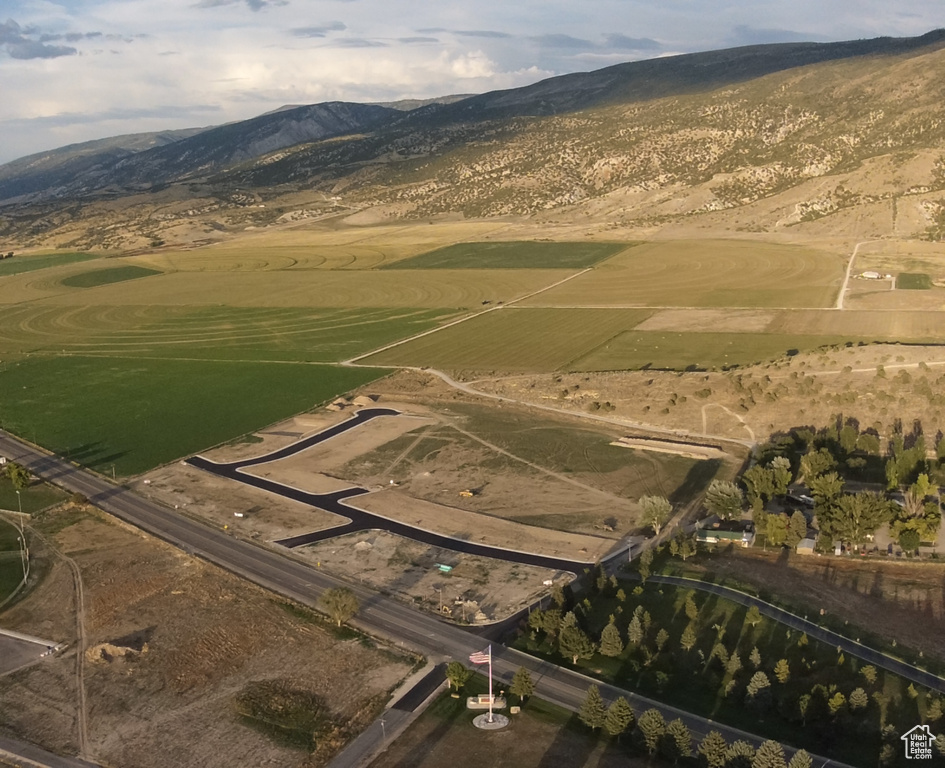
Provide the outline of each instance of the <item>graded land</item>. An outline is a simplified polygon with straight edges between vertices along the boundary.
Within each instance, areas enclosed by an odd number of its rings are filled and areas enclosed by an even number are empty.
[[[516,242],[462,243],[441,248],[382,266],[381,269],[548,269],[552,268],[577,269],[589,267],[626,249],[629,244],[622,243],[540,242],[521,241]]]
[[[0,690],[0,729],[14,737],[31,741],[52,750],[75,754],[77,747],[77,685],[83,685],[87,702],[87,742],[89,755],[107,764],[153,767],[188,765],[224,766],[276,762],[283,766],[324,766],[333,753],[377,715],[391,691],[412,667],[415,661],[377,647],[346,630],[337,631],[315,613],[284,603],[281,599],[156,540],[111,521],[91,508],[65,506],[35,522],[49,544],[35,538],[36,567],[45,574],[29,595],[3,614],[4,626],[70,644],[68,650],[5,678]],[[82,584],[84,612],[75,616],[75,573]],[[300,747],[300,725],[307,727],[308,741]],[[78,675],[76,653],[83,654]],[[77,622],[82,639],[76,644]]]

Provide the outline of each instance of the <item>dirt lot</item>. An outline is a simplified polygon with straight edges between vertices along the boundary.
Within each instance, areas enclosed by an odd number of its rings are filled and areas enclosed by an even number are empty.
[[[479,621],[499,620],[525,607],[549,591],[544,580],[557,579],[567,583],[571,577],[560,572],[463,554],[422,544],[383,532],[367,531],[339,537],[295,550],[296,554],[321,567],[392,593],[429,611],[439,611],[460,622],[477,623],[476,613],[482,611]],[[438,563],[454,567],[450,573],[439,572]]]
[[[607,416],[634,425],[646,425],[745,440],[765,439],[770,433],[804,425],[826,425],[837,412],[856,419],[864,426],[878,425],[881,435],[896,418],[909,425],[918,418],[928,436],[945,427],[945,407],[938,397],[945,387],[945,347],[880,344],[806,353],[769,363],[721,372],[675,372],[653,371],[508,377],[474,382],[476,389],[577,412],[587,410],[586,389],[593,387],[597,400],[610,400],[617,408]],[[561,390],[578,386],[566,399],[559,396]]]
[[[473,713],[462,710],[455,700],[446,696],[440,700],[371,764],[371,768],[440,768],[447,765],[457,768],[522,768],[557,768],[563,765],[572,768],[633,768],[651,764],[647,760],[629,756],[608,740],[589,736],[581,726],[567,725],[565,713],[534,712],[535,702],[526,706],[519,715],[512,716],[512,723],[504,730],[492,732],[481,731],[472,726]]]
[[[933,563],[863,562],[850,558],[808,557],[753,550],[736,550],[704,563],[707,569],[755,585],[797,605],[808,606],[812,614],[823,608],[829,613],[925,654],[945,659],[945,646],[942,641],[945,631],[945,566]]]
[[[394,686],[407,674],[413,662],[353,640],[339,640],[310,614],[288,609],[279,598],[91,511],[80,514],[66,511],[42,523],[49,531],[66,525],[50,539],[78,565],[84,589],[84,682],[87,698],[89,752],[107,765],[150,766],[323,765],[349,730],[354,733],[366,724]],[[3,615],[6,627],[74,643],[63,656],[0,680],[0,729],[54,750],[75,753],[77,741],[74,591],[70,572],[63,560],[56,560],[49,574],[28,598]],[[318,697],[339,729],[326,734],[322,747],[313,753],[281,744],[241,720],[235,709],[237,696],[257,681],[288,681],[293,688]]]

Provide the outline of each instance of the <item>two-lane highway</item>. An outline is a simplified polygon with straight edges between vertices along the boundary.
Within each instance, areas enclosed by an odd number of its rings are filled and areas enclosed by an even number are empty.
[[[287,555],[252,544],[185,517],[58,458],[27,445],[0,430],[0,453],[69,491],[82,494],[101,509],[214,564],[305,605],[316,607],[320,595],[327,589],[344,586],[354,591],[362,606],[352,624],[366,632],[386,639],[403,648],[438,659],[467,659],[471,653],[483,650],[487,640],[356,584],[350,584]],[[494,645],[496,676],[508,682],[520,665],[530,669],[540,697],[574,711],[580,707],[589,685],[595,681],[579,673],[505,647]],[[759,745],[761,738],[684,712],[610,685],[599,685],[606,700],[623,694],[639,711],[652,707],[661,710],[668,719],[682,718],[697,738],[710,730],[717,730],[730,742],[740,738]],[[822,757],[818,763],[841,765]]]

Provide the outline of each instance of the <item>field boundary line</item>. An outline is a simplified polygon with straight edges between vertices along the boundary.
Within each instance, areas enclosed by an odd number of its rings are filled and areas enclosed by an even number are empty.
[[[570,280],[589,272],[592,268],[588,267],[559,281],[526,294],[504,304],[491,306],[484,310],[478,311],[457,319],[439,327],[433,328],[415,335],[389,344],[368,352],[348,359],[339,363],[344,366],[356,366],[357,362],[363,359],[438,332],[494,311],[510,306],[558,286]]]
[[[882,242],[882,240],[873,239],[856,243],[847,265],[844,280],[841,286],[834,308],[836,310],[844,310],[844,301],[851,275],[854,262],[859,250],[860,246],[876,242]]]

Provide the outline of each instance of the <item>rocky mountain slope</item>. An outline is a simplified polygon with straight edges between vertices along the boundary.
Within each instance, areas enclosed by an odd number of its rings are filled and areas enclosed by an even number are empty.
[[[284,111],[219,128],[117,160],[111,168],[80,176],[56,192],[60,199],[0,208],[0,238],[35,244],[54,234],[60,244],[124,247],[165,239],[161,232],[189,217],[204,234],[231,232],[339,210],[370,211],[375,218],[507,215],[595,220],[603,226],[653,227],[698,217],[724,227],[767,231],[786,227],[813,228],[826,216],[841,220],[845,211],[890,208],[890,221],[875,225],[881,230],[937,238],[945,228],[945,62],[945,30],[916,39],[760,46],[632,63],[405,112],[355,105],[319,105]],[[95,195],[146,190],[123,210],[108,207],[109,221],[128,221],[132,240],[96,237],[80,223],[105,211]],[[182,203],[146,226],[135,224],[148,204],[165,206],[170,198]]]

